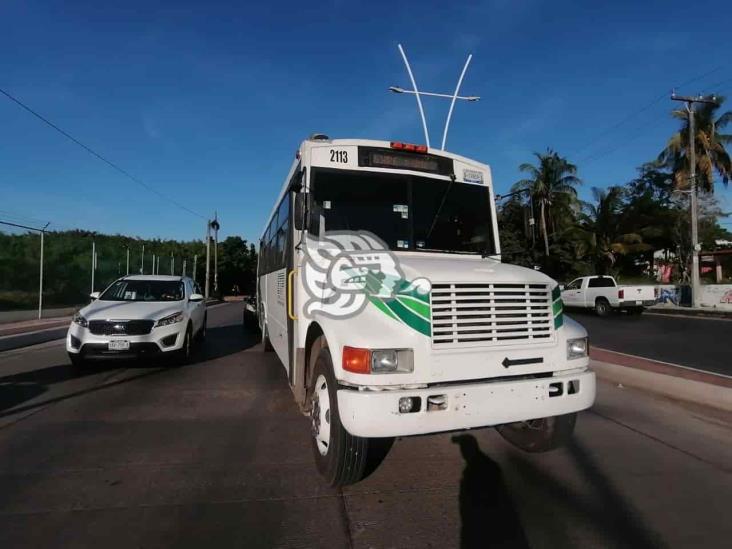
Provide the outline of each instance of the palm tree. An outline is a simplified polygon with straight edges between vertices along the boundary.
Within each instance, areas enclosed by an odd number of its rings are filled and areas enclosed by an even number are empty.
[[[551,205],[558,201],[565,203],[575,200],[577,194],[575,186],[581,184],[581,180],[576,176],[577,170],[576,166],[550,149],[545,154],[533,153],[537,160],[536,165],[524,163],[519,166],[520,171],[529,174],[528,178],[519,181],[513,185],[512,191],[525,191],[529,193],[534,203],[538,204],[540,211],[540,231],[544,241],[545,255],[549,257],[549,239],[547,227],[547,219],[550,215]]]
[[[618,255],[648,251],[652,247],[642,241],[642,237],[637,233],[621,233],[621,226],[623,203],[623,187],[613,186],[606,190],[593,187],[592,192],[595,204],[584,203],[583,207],[585,211],[580,227],[575,236],[580,242],[580,255],[591,256],[599,274],[605,274],[605,267],[614,265]]]
[[[696,166],[698,187],[705,192],[714,192],[714,172],[717,172],[726,186],[732,176],[732,162],[725,146],[732,143],[732,135],[718,132],[732,121],[732,111],[727,111],[717,117],[717,111],[726,98],[717,96],[716,103],[703,103],[694,111]],[[683,122],[681,128],[670,139],[665,149],[660,154],[657,161],[661,164],[673,170],[676,189],[689,189],[689,114],[686,109],[674,110],[672,115]]]

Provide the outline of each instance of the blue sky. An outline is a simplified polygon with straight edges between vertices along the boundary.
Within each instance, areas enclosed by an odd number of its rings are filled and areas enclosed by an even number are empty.
[[[124,2],[4,0],[0,8],[0,86],[153,187],[205,216],[218,209],[223,233],[256,238],[275,199],[299,142],[310,133],[424,142],[413,98],[387,93],[388,85],[409,85],[396,45],[405,46],[421,89],[451,91],[468,52],[475,55],[463,85],[463,92],[482,96],[480,103],[457,104],[447,149],[492,165],[497,192],[506,191],[519,177],[517,165],[550,146],[578,164],[585,189],[627,182],[641,163],[656,156],[676,126],[669,114],[673,103],[662,95],[677,85],[680,93],[716,92],[732,96],[732,48],[728,33],[732,3],[667,1],[559,2],[495,0],[484,2],[261,2]],[[149,237],[202,238],[205,223],[131,182],[0,96],[0,219],[51,220],[56,228],[77,227]],[[433,144],[439,142],[448,103],[427,99],[426,106]],[[723,206],[732,211],[732,191],[721,191]]]

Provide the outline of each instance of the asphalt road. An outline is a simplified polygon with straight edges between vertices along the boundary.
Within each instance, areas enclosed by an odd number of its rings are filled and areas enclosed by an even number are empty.
[[[589,333],[591,345],[611,350],[702,370],[732,376],[732,361],[728,339],[732,334],[732,320],[713,318],[687,317],[653,314],[644,314],[640,316],[633,316],[625,314],[613,314],[606,317],[598,317],[594,313],[571,309],[566,312],[573,318],[585,326]]]
[[[513,449],[491,429],[470,432],[459,445],[447,434],[397,440],[380,468],[362,482],[341,491],[322,486],[311,455],[308,421],[297,411],[282,368],[273,354],[265,354],[240,327],[240,305],[211,308],[208,345],[195,363],[181,368],[114,364],[84,376],[73,375],[59,341],[0,354],[0,547],[357,547],[455,547],[461,545],[479,547],[728,547],[732,526],[723,513],[732,506],[732,419],[602,383],[596,407],[580,417],[574,443],[568,448],[537,456]]]

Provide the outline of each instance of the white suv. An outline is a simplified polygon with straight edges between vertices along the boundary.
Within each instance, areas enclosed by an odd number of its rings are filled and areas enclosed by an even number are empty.
[[[119,357],[136,357],[159,354],[168,356],[175,355],[183,362],[190,358],[194,338],[204,340],[206,332],[206,306],[197,284],[189,277],[150,275],[136,275],[121,278],[112,283],[103,293],[95,292],[90,295],[93,301],[74,315],[66,339],[66,349],[73,365],[80,366],[88,359],[99,359]]]

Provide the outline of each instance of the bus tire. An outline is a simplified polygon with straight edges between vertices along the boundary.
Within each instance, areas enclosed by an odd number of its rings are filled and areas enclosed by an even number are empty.
[[[369,440],[366,438],[354,436],[347,432],[340,420],[337,401],[337,384],[333,371],[331,357],[328,348],[322,348],[318,354],[312,374],[308,393],[312,432],[311,442],[314,456],[318,470],[329,486],[338,487],[355,483],[362,479],[366,469]]]
[[[534,453],[546,452],[566,445],[572,438],[576,422],[576,413],[562,415],[503,425],[496,427],[501,436],[513,445],[527,452]]]
[[[594,309],[597,316],[604,317],[610,314],[611,308],[610,303],[604,298],[597,298]]]

